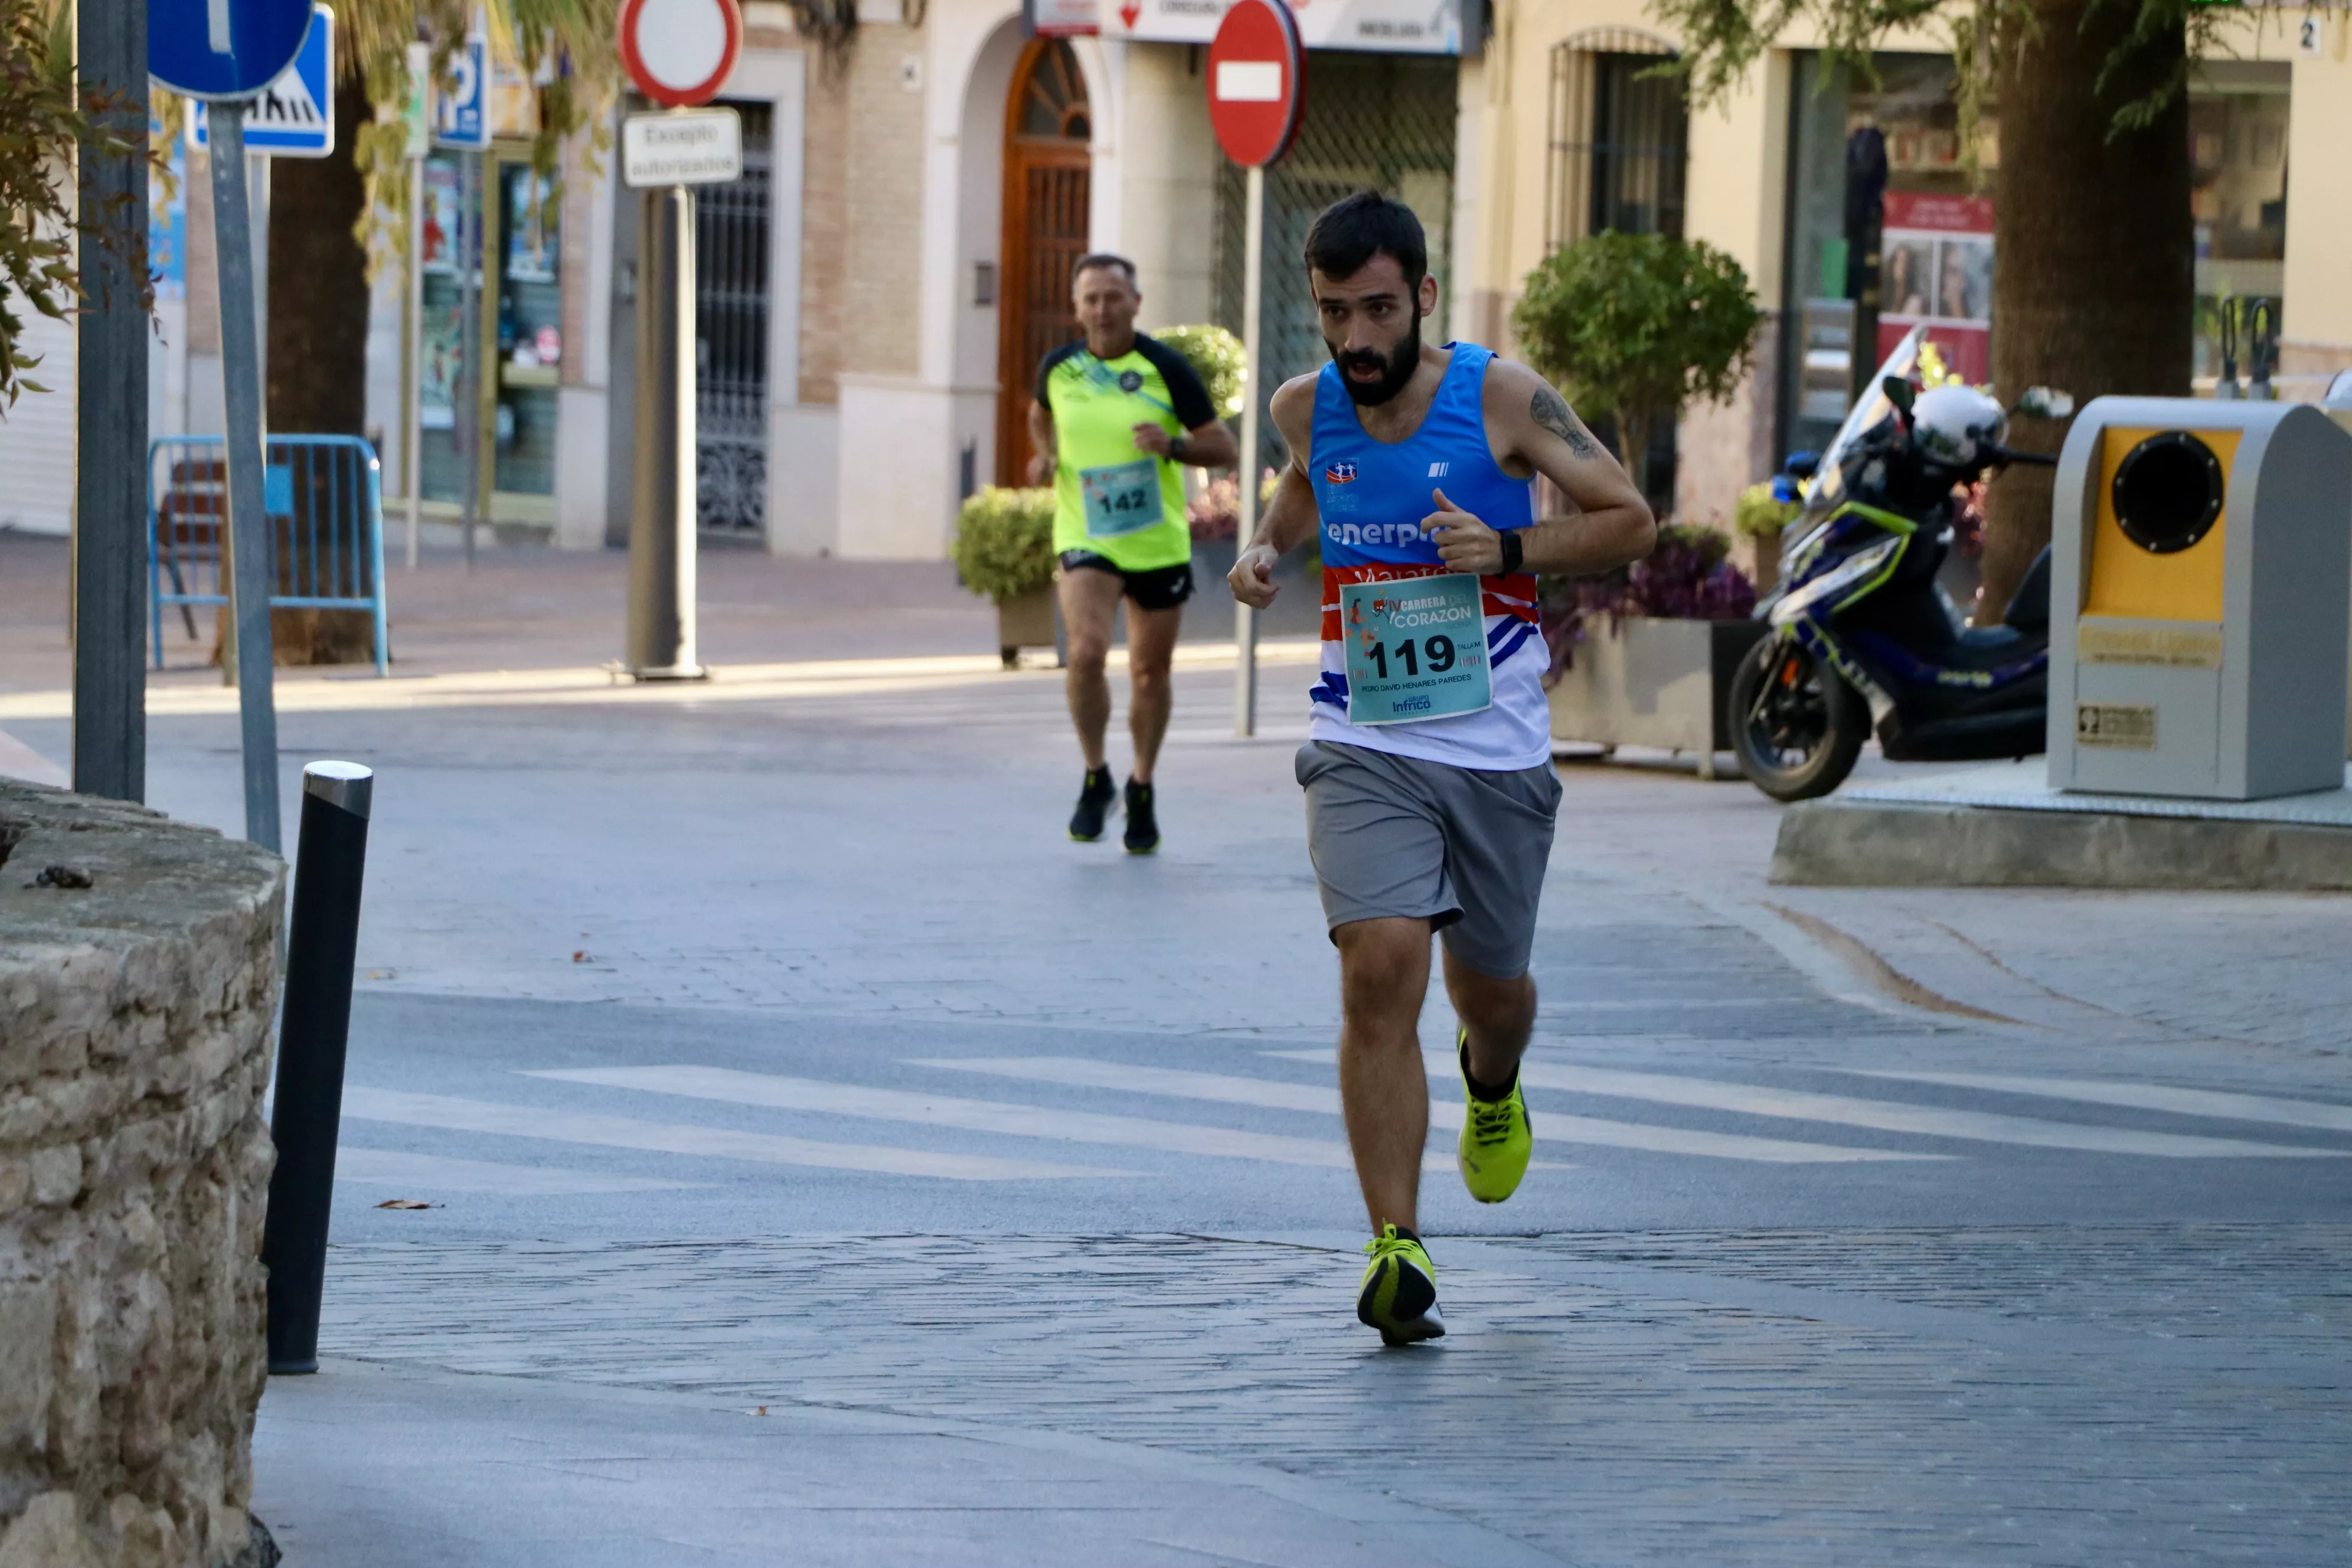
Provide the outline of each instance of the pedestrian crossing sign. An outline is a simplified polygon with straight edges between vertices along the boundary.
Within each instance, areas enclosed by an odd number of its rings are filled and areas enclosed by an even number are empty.
[[[294,61],[244,108],[245,143],[248,155],[319,158],[329,157],[336,151],[332,103],[333,20],[331,7],[321,3],[314,7],[313,22]],[[188,104],[187,142],[195,149],[208,149],[208,105],[193,100]]]

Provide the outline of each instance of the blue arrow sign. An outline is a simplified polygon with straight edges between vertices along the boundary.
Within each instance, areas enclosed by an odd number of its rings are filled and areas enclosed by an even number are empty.
[[[246,150],[249,155],[326,157],[335,149],[331,70],[333,53],[333,21],[331,10],[324,4],[315,5],[315,19],[293,64],[272,81],[244,110]],[[189,105],[188,139],[193,147],[209,148],[208,107],[194,101]]]
[[[490,74],[486,38],[477,34],[468,37],[453,60],[456,83],[453,91],[435,94],[437,111],[436,143],[446,148],[484,152],[491,145],[491,120],[488,108]]]
[[[312,19],[311,0],[149,0],[149,73],[158,83],[186,97],[213,101],[237,100],[257,94],[295,59]]]

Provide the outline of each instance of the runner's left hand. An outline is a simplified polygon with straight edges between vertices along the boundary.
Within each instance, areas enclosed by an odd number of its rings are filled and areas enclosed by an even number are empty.
[[[1492,574],[1501,572],[1503,561],[1500,535],[1474,515],[1454,505],[1440,489],[1432,492],[1438,510],[1423,519],[1423,530],[1436,542],[1440,555],[1450,571],[1465,574]]]
[[[1138,423],[1132,428],[1132,438],[1139,451],[1160,457],[1169,456],[1172,448],[1173,437],[1160,426],[1151,423]]]

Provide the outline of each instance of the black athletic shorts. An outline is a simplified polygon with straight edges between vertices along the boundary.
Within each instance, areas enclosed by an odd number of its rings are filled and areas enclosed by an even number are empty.
[[[1065,550],[1057,559],[1064,573],[1083,569],[1102,571],[1120,577],[1124,595],[1144,610],[1160,610],[1178,607],[1192,596],[1194,587],[1190,563],[1139,571],[1123,569],[1101,555],[1083,549]]]

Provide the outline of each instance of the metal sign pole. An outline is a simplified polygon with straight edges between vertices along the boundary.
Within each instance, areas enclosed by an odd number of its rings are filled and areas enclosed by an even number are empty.
[[[247,202],[242,105],[228,105],[212,118],[211,145],[225,396],[230,595],[241,725],[247,838],[276,853],[280,847],[277,729],[272,684],[273,649],[269,604],[271,566],[263,502],[264,475],[260,372],[252,242]]]
[[[91,307],[72,316],[79,360],[71,618],[73,670],[72,784],[79,792],[137,802],[144,799],[148,472],[148,318],[137,306],[149,202],[145,134],[149,89],[149,22],[145,4],[92,4],[79,6],[74,20],[82,88],[121,94],[123,111],[110,129],[130,145],[114,153],[87,145],[81,152],[80,212],[92,215],[118,207],[130,216],[141,244],[121,253],[109,248],[100,222],[81,233],[78,257]]]
[[[1245,396],[1240,441],[1238,548],[1246,549],[1255,533],[1259,514],[1259,423],[1265,395],[1261,384],[1262,359],[1261,317],[1265,192],[1264,167],[1254,163],[1246,170],[1244,321]],[[1257,703],[1255,612],[1237,600],[1235,623],[1237,655],[1234,702],[1235,734],[1245,739],[1255,734]]]
[[[466,571],[470,574],[476,567],[476,522],[482,473],[480,416],[482,379],[479,295],[487,262],[481,153],[469,151],[463,154],[464,177],[460,198],[460,246],[457,258],[461,277],[461,346],[465,394],[462,405],[453,410],[454,430],[460,436],[465,458],[462,516]]]
[[[421,520],[421,427],[423,318],[422,265],[424,158],[413,155],[409,161],[408,267],[406,279],[402,475],[406,504],[406,567],[413,572],[418,568]]]
[[[696,274],[693,190],[685,184],[646,189],[643,195],[637,357],[637,417],[625,665],[636,679],[700,679],[695,622],[697,550]]]

